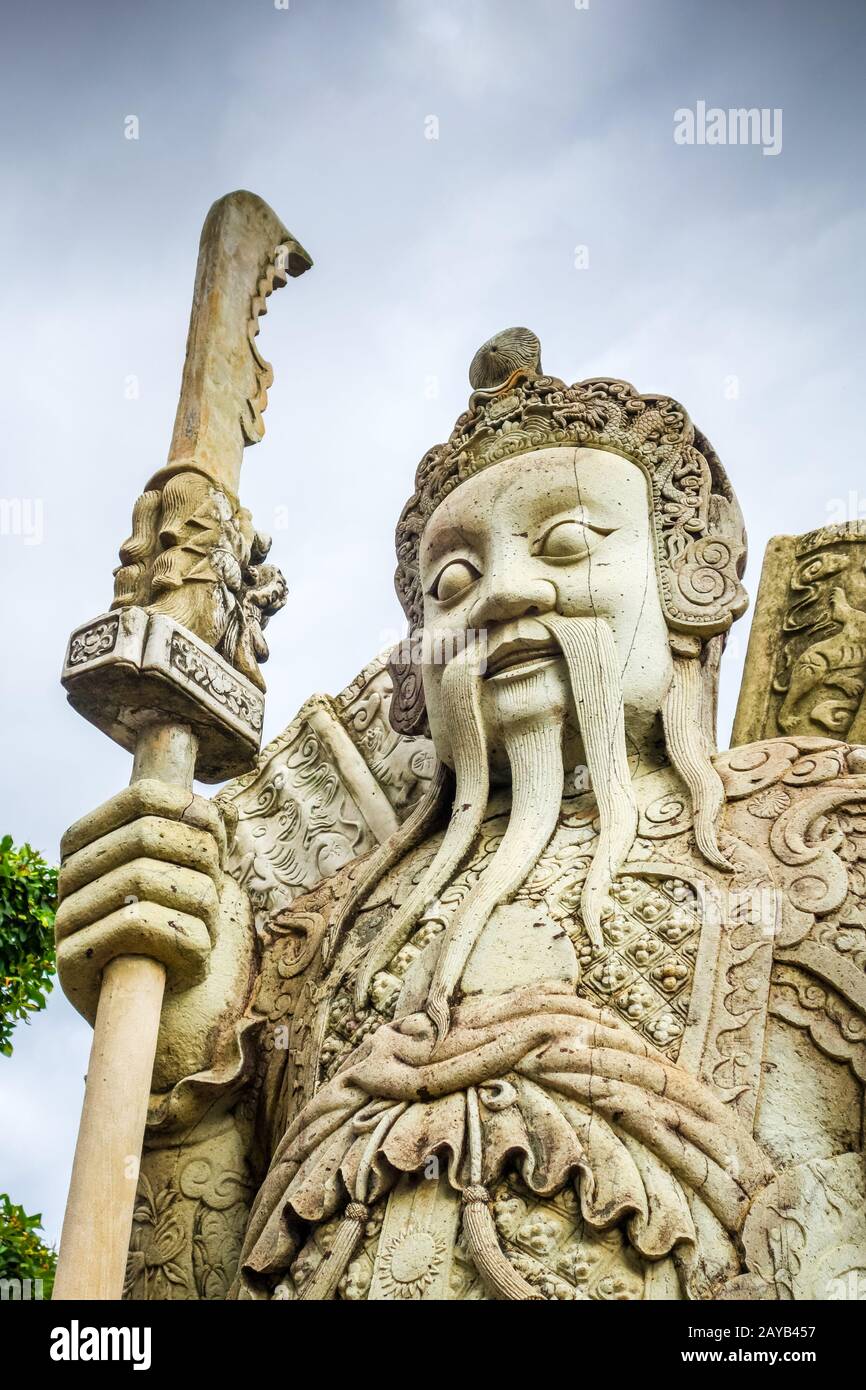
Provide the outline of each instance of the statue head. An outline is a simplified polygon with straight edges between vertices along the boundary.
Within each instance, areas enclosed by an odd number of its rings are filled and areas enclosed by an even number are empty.
[[[485,343],[470,365],[472,396],[446,444],[431,449],[418,466],[415,491],[398,521],[396,588],[409,622],[409,638],[392,654],[392,724],[407,735],[429,729],[442,767],[457,777],[450,821],[435,859],[372,954],[359,990],[465,861],[480,830],[492,782],[511,780],[510,821],[494,861],[459,910],[444,940],[430,988],[428,1010],[441,1030],[447,1027],[448,1003],[486,919],[520,887],[556,828],[567,778],[578,763],[591,784],[598,808],[599,839],[581,895],[581,914],[590,938],[599,945],[609,889],[634,843],[638,820],[634,774],[670,761],[691,795],[695,842],[706,859],[724,870],[730,866],[717,834],[725,792],[712,764],[718,663],[727,631],[748,601],[740,583],[746,555],[740,511],[716,454],[679,404],[669,398],[640,395],[625,382],[602,379],[570,385],[542,373],[539,340],[526,329],[510,329]]]
[[[567,615],[578,601],[595,614],[601,607],[615,634],[625,635],[637,587],[642,590],[640,631],[630,630],[643,646],[660,638],[662,622],[671,652],[698,657],[710,695],[714,695],[717,663],[726,632],[748,603],[740,582],[747,549],[741,513],[720,460],[681,405],[668,397],[640,395],[626,382],[598,378],[570,385],[542,373],[539,339],[529,330],[515,327],[497,335],[480,348],[469,369],[473,395],[446,443],[428,450],[417,469],[415,490],[398,521],[396,589],[409,623],[409,638],[391,664],[395,690],[391,720],[402,733],[421,732],[429,714],[436,747],[447,755],[447,739],[438,717],[437,686],[443,664],[443,647],[431,639],[444,627],[454,635],[462,618],[468,632],[483,628],[492,647],[502,624],[548,606]],[[623,565],[620,604],[609,582],[613,565]],[[526,530],[525,546],[511,545],[502,527],[514,523],[514,541]],[[637,662],[623,672],[626,685],[641,682]],[[460,528],[475,530],[468,549],[459,545]],[[433,589],[441,575],[449,595],[443,604]],[[487,545],[482,564],[468,550],[481,541]],[[439,554],[455,565],[430,575]],[[550,522],[548,542],[531,529]],[[642,585],[649,558],[653,585]],[[467,582],[462,597],[455,594],[462,575]],[[592,558],[601,539],[606,553]],[[501,498],[495,519],[489,506]]]

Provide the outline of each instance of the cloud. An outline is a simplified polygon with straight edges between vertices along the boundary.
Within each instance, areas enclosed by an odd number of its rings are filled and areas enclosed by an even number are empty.
[[[260,340],[276,371],[264,443],[247,454],[243,498],[266,530],[279,515],[273,550],[290,583],[289,607],[269,628],[267,737],[277,733],[311,692],[345,685],[400,619],[392,588],[394,523],[424,449],[446,436],[467,399],[467,363],[483,338],[517,321],[541,334],[546,369],[572,379],[605,372],[681,397],[719,450],[742,500],[752,539],[751,591],[768,535],[821,524],[830,501],[858,485],[859,409],[853,383],[864,375],[858,282],[863,223],[855,181],[863,107],[856,7],[836,3],[833,23],[813,4],[696,6],[689,0],[594,0],[581,12],[565,0],[293,1],[288,12],[226,0],[136,7],[49,2],[12,15],[0,101],[7,118],[6,196],[0,235],[6,302],[0,364],[5,426],[0,495],[43,499],[45,544],[1,536],[5,651],[0,729],[8,830],[53,856],[64,827],[127,782],[129,757],[68,710],[56,679],[68,631],[109,605],[112,569],[139,489],[165,458],[178,390],[199,227],[211,200],[234,187],[251,187],[268,199],[316,259],[314,270],[275,299]],[[57,995],[1,1065],[0,1180],[58,1230],[90,1030]],[[700,98],[711,104],[784,107],[784,152],[770,161],[751,148],[680,148],[673,143],[673,111]],[[729,729],[746,642],[733,638],[723,681],[722,733]],[[126,114],[140,115],[140,140],[123,139]],[[427,115],[440,117],[439,140],[424,138]],[[575,268],[576,245],[588,246],[589,268]]]

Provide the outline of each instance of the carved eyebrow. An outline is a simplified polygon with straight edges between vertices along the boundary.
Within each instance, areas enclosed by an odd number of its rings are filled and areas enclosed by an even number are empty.
[[[600,499],[595,496],[590,488],[579,488],[572,481],[557,484],[549,489],[539,501],[539,514],[552,515],[567,511],[582,515],[582,519],[588,522],[590,513],[601,505]]]
[[[459,527],[452,525],[445,524],[431,529],[431,533],[423,539],[421,560],[424,565],[434,564],[446,553],[459,550],[478,554],[478,547],[470,526]]]
[[[575,520],[591,529],[602,531],[607,534],[623,525],[623,519],[618,509],[612,509],[603,495],[594,494],[590,487],[578,489],[573,482],[564,483],[553,486],[540,501],[532,523],[533,529],[537,530],[555,518],[566,519],[566,514],[570,514]]]

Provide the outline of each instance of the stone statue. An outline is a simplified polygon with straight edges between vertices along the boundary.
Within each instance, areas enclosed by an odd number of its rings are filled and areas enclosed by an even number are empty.
[[[76,825],[64,844],[58,963],[65,991],[91,1019],[105,961],[137,947],[110,912],[144,883],[160,911],[137,949],[168,969],[125,1285],[131,1299],[425,1300],[825,1299],[866,1295],[866,1178],[862,1151],[866,1022],[866,750],[848,743],[866,685],[863,535],[834,527],[769,551],[738,718],[739,746],[719,754],[714,737],[719,665],[730,624],[744,612],[745,535],[737,502],[719,458],[677,402],[607,378],[570,385],[543,372],[536,335],[516,327],[485,342],[470,366],[472,394],[447,443],[427,452],[397,527],[397,589],[410,630],[388,661],[373,661],[339,697],[314,696],[249,771],[208,801],[146,777]],[[278,574],[267,572],[260,609],[285,597]],[[186,933],[193,970],[178,968],[178,933]],[[240,669],[253,674],[255,641]]]

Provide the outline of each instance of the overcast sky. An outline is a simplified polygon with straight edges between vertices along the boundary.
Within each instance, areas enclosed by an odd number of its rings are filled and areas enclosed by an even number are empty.
[[[263,195],[315,259],[315,269],[274,298],[259,341],[276,369],[264,444],[247,453],[241,489],[291,586],[288,606],[272,625],[266,736],[274,736],[314,690],[338,691],[402,625],[392,586],[394,524],[423,451],[446,436],[468,397],[467,366],[480,341],[507,325],[526,324],[541,336],[545,369],[570,381],[606,373],[681,399],[718,450],[740,497],[750,531],[749,587],[754,595],[766,539],[856,513],[862,486],[863,252],[864,7],[861,0],[588,0],[370,0],[148,0],[5,1],[1,93],[4,167],[0,235],[4,303],[0,374],[4,421],[0,497],[26,504],[0,535],[3,593],[2,753],[4,829],[55,859],[62,829],[127,783],[131,759],[67,707],[57,679],[68,631],[109,607],[116,554],[140,488],[165,458],[174,417],[200,225],[213,199],[239,186]],[[0,1061],[0,1188],[43,1217],[49,1238],[59,1236],[90,1032],[57,991],[46,1013],[16,1032],[14,1058]],[[781,110],[781,152],[765,155],[760,145],[676,144],[674,111],[697,106]],[[720,738],[729,734],[748,632],[744,618],[726,656]]]

